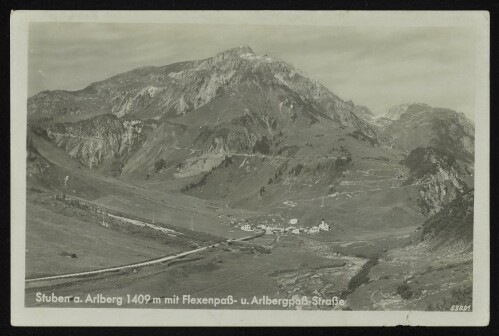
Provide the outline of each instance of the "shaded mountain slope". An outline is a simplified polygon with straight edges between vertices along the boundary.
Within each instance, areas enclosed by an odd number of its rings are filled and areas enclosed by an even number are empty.
[[[418,147],[425,147],[429,146],[448,151],[457,159],[471,163],[474,159],[474,124],[462,114],[448,109],[431,107],[424,104],[406,104],[392,108],[387,115],[383,119],[386,125],[382,128],[382,133],[387,136],[393,148],[410,151]]]
[[[464,173],[453,156],[445,151],[431,147],[417,148],[402,162],[410,169],[410,176],[405,184],[419,184],[418,204],[422,212],[426,216],[430,216],[439,212],[445,204],[449,203],[455,199],[462,193],[470,189],[463,179]]]
[[[432,249],[440,249],[452,246],[459,246],[462,251],[467,252],[472,251],[473,241],[473,227],[474,205],[474,190],[470,189],[462,194],[458,195],[453,201],[443,207],[439,213],[429,219],[423,224],[419,234],[418,241],[424,241],[429,243]]]

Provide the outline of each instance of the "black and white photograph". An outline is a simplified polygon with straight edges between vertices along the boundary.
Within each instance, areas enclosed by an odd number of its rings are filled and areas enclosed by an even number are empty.
[[[21,229],[12,244],[20,244],[13,256],[21,260],[18,304],[23,311],[62,311],[136,313],[189,312],[190,318],[207,311],[235,314],[253,310],[269,326],[275,313],[281,321],[292,315],[295,324],[308,324],[308,316],[320,316],[320,324],[364,324],[352,315],[334,315],[361,312],[423,312],[438,325],[438,312],[454,313],[456,323],[473,324],[477,312],[485,312],[477,321],[488,321],[488,288],[476,276],[488,276],[488,51],[488,13],[419,13],[413,22],[410,13],[393,14],[394,22],[366,13],[324,13],[320,15],[278,12],[271,13],[168,13],[170,20],[157,20],[157,14],[138,22],[89,15],[55,16],[49,20],[22,20],[25,43],[23,91],[10,113],[23,115],[16,154],[23,166],[12,167],[21,178],[22,220],[12,224]],[[371,323],[408,324],[410,320],[384,320],[381,314]],[[199,15],[200,20],[173,20]],[[468,24],[458,18],[470,14]]]

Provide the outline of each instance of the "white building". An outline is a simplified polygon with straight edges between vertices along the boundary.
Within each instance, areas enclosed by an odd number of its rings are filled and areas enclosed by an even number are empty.
[[[318,226],[313,226],[315,227],[310,228],[309,232],[310,234],[314,234],[319,233],[320,230]]]
[[[298,219],[294,218],[292,219],[290,219],[289,222],[290,225],[296,225],[298,223]]]
[[[324,224],[320,224],[319,227],[320,230],[325,231],[329,231],[331,230],[331,226],[330,228],[329,224],[325,223]]]
[[[319,223],[319,229],[325,231],[330,231],[331,229],[329,225],[330,224],[327,224],[323,219],[320,225]]]
[[[299,229],[294,229],[290,232],[294,234],[299,234],[300,233]]]
[[[246,231],[253,231],[253,229],[249,224],[245,224],[241,226],[241,230]]]

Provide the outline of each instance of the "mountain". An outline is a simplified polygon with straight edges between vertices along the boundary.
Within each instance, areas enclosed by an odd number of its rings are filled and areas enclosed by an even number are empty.
[[[291,65],[275,58],[257,55],[246,45],[219,53],[210,59],[178,63],[161,67],[142,67],[90,85],[81,91],[44,91],[28,99],[29,122],[34,127],[43,129],[48,139],[86,167],[105,170],[112,165],[118,166],[112,171],[145,176],[147,171],[165,173],[168,168],[175,167],[175,177],[189,177],[209,172],[215,163],[204,164],[206,155],[246,154],[277,155],[282,157],[299,155],[301,142],[322,147],[315,150],[319,157],[342,157],[347,152],[345,148],[330,146],[324,140],[348,137],[369,152],[369,147],[378,146],[377,134],[370,124],[357,116],[360,111],[370,114],[367,109],[342,100],[318,82],[309,78]],[[189,151],[162,157],[167,148],[184,148]],[[152,168],[162,159],[166,165],[159,170]],[[193,159],[190,151],[204,154]],[[207,160],[221,162],[222,158]],[[198,164],[197,159],[203,160],[203,164]]]
[[[400,164],[405,152],[420,147],[445,147],[462,159],[472,160],[471,147],[457,144],[461,141],[473,143],[473,137],[458,139],[458,135],[473,134],[473,124],[468,125],[453,111],[412,104],[396,120],[376,118],[368,108],[341,99],[316,80],[310,78],[290,64],[273,57],[255,54],[249,46],[242,46],[224,51],[208,59],[184,62],[158,67],[143,67],[94,83],[79,91],[44,91],[28,99],[28,121],[30,132],[53,146],[80,167],[130,183],[137,184],[164,192],[178,192],[201,198],[224,202],[230,206],[251,209],[270,209],[292,198],[313,199],[319,195],[329,196],[339,192],[358,198],[370,189],[388,193],[380,199],[380,220],[374,221],[369,213],[348,215],[343,208],[344,218],[359,218],[352,225],[364,225],[360,218],[365,218],[365,223],[404,225],[418,220],[416,200],[409,197],[403,203],[388,194],[402,191],[404,165]],[[439,199],[430,204],[438,209],[451,198],[434,193],[426,198]],[[316,216],[305,210],[310,206],[304,202],[293,209],[305,217]],[[321,209],[325,216],[339,211],[335,204]]]
[[[93,84],[82,90],[73,92],[63,91],[44,91],[28,99],[28,113],[31,119],[54,119],[67,118],[78,119],[97,114],[113,114],[119,117],[130,116],[142,119],[159,119],[185,115],[228,93],[235,94],[240,90],[250,88],[258,90],[270,89],[277,90],[279,95],[290,95],[275,102],[281,111],[290,106],[295,114],[307,107],[307,111],[303,111],[312,122],[321,116],[330,118],[345,126],[351,126],[361,129],[369,136],[374,136],[373,131],[353,113],[355,106],[342,100],[318,82],[309,78],[291,65],[272,57],[256,55],[249,46],[243,46],[222,52],[211,58],[204,60],[178,63],[161,67],[143,67]]]
[[[380,118],[385,125],[381,131],[386,137],[392,147],[410,152],[417,147],[425,147],[430,146],[439,149],[443,149],[451,153],[458,159],[467,162],[472,163],[474,159],[474,124],[462,114],[449,109],[432,107],[425,104],[405,104],[392,107],[384,117]]]

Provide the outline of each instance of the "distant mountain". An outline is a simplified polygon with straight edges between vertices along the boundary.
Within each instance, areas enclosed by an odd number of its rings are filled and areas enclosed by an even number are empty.
[[[94,114],[113,114],[119,117],[130,116],[141,119],[163,119],[187,114],[226,94],[238,95],[246,87],[264,91],[268,89],[278,92],[277,100],[273,102],[282,113],[283,108],[292,107],[294,113],[307,113],[311,121],[316,120],[320,115],[331,118],[344,126],[351,126],[361,129],[370,136],[374,135],[373,131],[353,113],[355,106],[342,100],[318,82],[309,78],[291,65],[275,58],[257,55],[247,45],[227,50],[205,60],[178,63],[161,67],[144,67],[92,84],[83,90],[71,92],[65,91],[44,91],[28,99],[28,113],[31,119],[56,119],[63,118],[82,119]]]
[[[385,135],[392,147],[407,151],[409,152],[418,147],[425,147],[430,146],[439,149],[444,149],[454,155],[457,159],[472,163],[474,156],[474,124],[462,114],[449,109],[431,107],[425,104],[405,104],[391,108],[383,118],[385,125],[380,132]]]
[[[412,105],[429,106],[425,104],[416,103],[414,104],[402,104],[391,107],[386,114],[381,117],[394,121],[395,120],[399,120],[401,117],[401,115],[406,113],[410,105],[411,106]]]
[[[46,125],[57,145],[62,146],[73,156],[78,156],[84,165],[96,167],[102,163],[102,159],[111,156],[111,152],[97,155],[97,149],[112,148],[112,154],[120,154],[125,150],[117,147],[118,142],[111,139],[106,143],[77,144],[64,138],[79,137],[81,142],[91,137],[99,138],[105,127],[95,128],[96,124],[102,121],[113,121],[106,123],[111,128],[108,133],[122,132],[124,120],[136,122],[140,120],[170,121],[203,129],[189,142],[213,151],[250,151],[257,141],[274,136],[284,129],[295,130],[299,132],[315,123],[332,123],[338,127],[347,128],[358,137],[376,143],[376,133],[371,126],[354,113],[366,109],[342,100],[318,82],[309,78],[291,65],[272,57],[256,55],[247,45],[227,50],[205,60],[178,63],[161,67],[143,67],[91,85],[81,91],[44,91],[28,99],[28,119],[33,123]],[[91,119],[100,115],[112,115],[123,120],[107,117]],[[75,129],[81,130],[86,129],[82,134],[72,134]],[[70,122],[80,122],[71,127]],[[70,148],[72,143],[79,148]],[[84,120],[88,120],[88,124],[83,126]],[[64,130],[70,133],[65,137]]]

